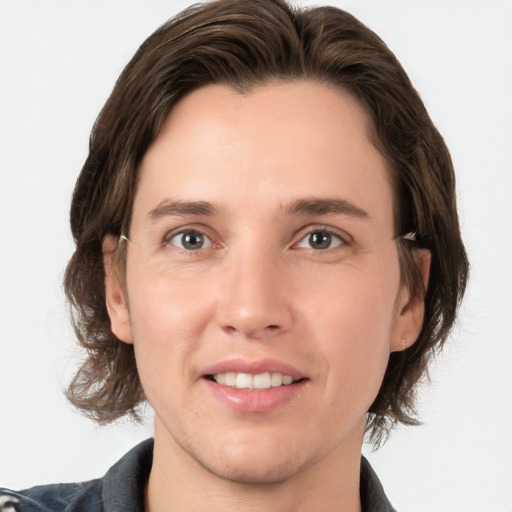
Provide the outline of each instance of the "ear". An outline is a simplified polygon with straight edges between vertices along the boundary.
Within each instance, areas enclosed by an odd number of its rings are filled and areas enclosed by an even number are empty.
[[[417,339],[421,331],[423,325],[425,306],[423,294],[419,292],[415,293],[403,286],[397,303],[395,323],[393,330],[391,341],[391,352],[400,351],[410,347]],[[431,260],[431,252],[425,249],[419,249],[414,252],[415,263],[421,275],[425,291],[427,290],[429,279]]]
[[[133,343],[133,339],[130,322],[129,310],[125,295],[122,278],[119,274],[119,271],[115,264],[114,258],[118,243],[118,238],[107,234],[102,243],[103,260],[105,275],[105,296],[107,309],[110,319],[112,332],[122,341],[126,343]]]

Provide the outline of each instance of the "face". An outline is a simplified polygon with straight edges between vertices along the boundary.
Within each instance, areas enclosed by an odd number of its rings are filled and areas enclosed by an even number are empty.
[[[107,281],[107,299],[113,330],[120,339],[135,346],[136,359],[144,391],[155,412],[155,438],[178,457],[187,458],[216,475],[241,482],[281,481],[316,465],[326,465],[361,447],[365,416],[380,387],[390,353],[416,337],[408,292],[402,289],[393,222],[393,194],[384,160],[368,140],[368,117],[348,93],[310,82],[268,84],[243,94],[221,85],[203,87],[183,99],[173,111],[143,160],[128,241],[125,290],[114,276]]]

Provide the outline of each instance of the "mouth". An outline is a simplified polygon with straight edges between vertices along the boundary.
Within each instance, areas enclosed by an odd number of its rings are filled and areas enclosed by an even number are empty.
[[[293,376],[275,372],[267,372],[255,374],[234,372],[226,372],[206,375],[205,378],[220,385],[242,390],[266,390],[285,386],[289,386],[305,380],[305,378],[294,378]]]
[[[237,358],[221,361],[203,369],[202,380],[211,393],[221,404],[239,412],[248,413],[261,413],[288,409],[280,409],[288,405],[297,404],[306,389],[306,385],[310,380],[309,376],[302,371],[284,361],[268,358],[255,360]]]

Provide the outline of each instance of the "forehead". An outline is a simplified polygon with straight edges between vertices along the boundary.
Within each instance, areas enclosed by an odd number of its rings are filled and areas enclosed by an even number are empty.
[[[196,90],[181,100],[174,108],[142,161],[140,178],[134,206],[134,219],[145,215],[163,200],[207,201],[241,211],[247,211],[252,206],[262,211],[305,197],[325,197],[348,200],[364,210],[368,209],[384,223],[392,222],[392,192],[384,159],[371,143],[368,136],[370,122],[365,111],[349,93],[316,82],[298,81],[262,85],[242,94],[225,85],[212,85]]]

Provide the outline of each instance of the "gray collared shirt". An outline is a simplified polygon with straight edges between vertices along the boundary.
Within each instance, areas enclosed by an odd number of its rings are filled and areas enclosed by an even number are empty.
[[[144,512],[144,488],[150,473],[153,455],[153,439],[148,439],[134,448],[119,460],[106,474],[103,478],[81,483],[54,484],[38,486],[18,492],[0,488],[0,512]],[[363,512],[395,512],[385,495],[382,485],[367,460],[363,457],[361,463],[360,493]]]

